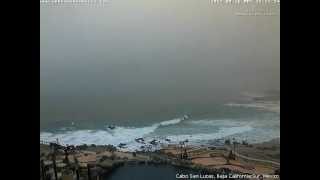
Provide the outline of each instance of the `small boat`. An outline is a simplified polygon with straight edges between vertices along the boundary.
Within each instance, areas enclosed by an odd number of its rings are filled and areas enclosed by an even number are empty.
[[[112,130],[116,128],[115,127],[114,125],[109,125],[108,128]]]
[[[187,115],[185,115],[181,118],[184,120],[189,119],[189,116]]]

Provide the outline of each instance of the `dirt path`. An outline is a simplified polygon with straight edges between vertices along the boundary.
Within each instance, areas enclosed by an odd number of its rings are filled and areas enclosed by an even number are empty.
[[[233,151],[235,155],[244,159],[254,161],[268,163],[278,166],[280,166],[280,163],[278,162],[273,161],[269,160],[259,159],[246,156],[245,156]],[[229,151],[232,150],[230,147],[226,146],[226,147]]]
[[[240,154],[236,152],[234,152],[235,155],[241,158],[248,160],[259,162],[269,163],[274,165],[276,166],[280,166],[280,163],[278,162],[273,161],[269,160],[259,159],[250,157]],[[205,148],[203,147],[195,147],[197,148],[187,151],[190,152],[197,151],[197,150]],[[212,152],[216,152],[213,150],[211,150],[207,148],[206,151],[209,152],[207,151]],[[233,149],[227,146],[225,146],[228,150],[229,151]]]

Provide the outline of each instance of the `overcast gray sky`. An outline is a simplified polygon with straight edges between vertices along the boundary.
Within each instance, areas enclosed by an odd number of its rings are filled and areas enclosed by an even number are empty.
[[[41,121],[48,121],[60,119],[88,119],[127,118],[134,115],[141,116],[158,112],[164,107],[169,108],[174,108],[182,104],[203,104],[222,101],[227,101],[242,92],[258,92],[271,89],[280,89],[280,21],[278,16],[259,16],[255,17],[241,16],[235,16],[232,8],[217,8],[209,5],[207,1],[186,0],[164,0],[158,1],[136,0],[114,0],[105,8],[41,8]]]

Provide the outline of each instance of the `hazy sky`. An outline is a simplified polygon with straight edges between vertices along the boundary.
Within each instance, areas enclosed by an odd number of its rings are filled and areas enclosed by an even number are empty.
[[[41,121],[94,119],[123,118],[146,116],[160,111],[164,108],[176,108],[181,105],[188,105],[208,104],[221,101],[227,101],[244,91],[255,92],[280,88],[280,35],[279,16],[263,16],[251,17],[234,15],[235,10],[231,8],[214,7],[206,1],[192,0],[113,0],[106,8],[41,8]]]

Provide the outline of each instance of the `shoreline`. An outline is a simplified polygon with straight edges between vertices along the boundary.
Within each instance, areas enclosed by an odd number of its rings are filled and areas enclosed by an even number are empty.
[[[101,174],[112,173],[113,170],[119,167],[130,164],[133,165],[156,165],[158,164],[176,166],[198,170],[213,174],[222,174],[227,172],[233,174],[276,174],[280,169],[280,137],[267,142],[252,144],[237,144],[234,152],[234,146],[231,144],[226,144],[220,147],[208,146],[197,147],[193,146],[186,146],[182,147],[178,144],[168,146],[152,152],[141,151],[131,152],[124,152],[111,145],[101,146],[103,145],[90,145],[76,146],[75,149],[66,156],[65,151],[61,150],[56,151],[55,156],[56,162],[62,172],[64,168],[68,168],[76,166],[80,169],[85,169],[89,166],[93,166],[96,170],[95,174]],[[52,147],[44,144],[40,144],[40,160],[42,160],[50,166],[50,162],[52,158]]]

